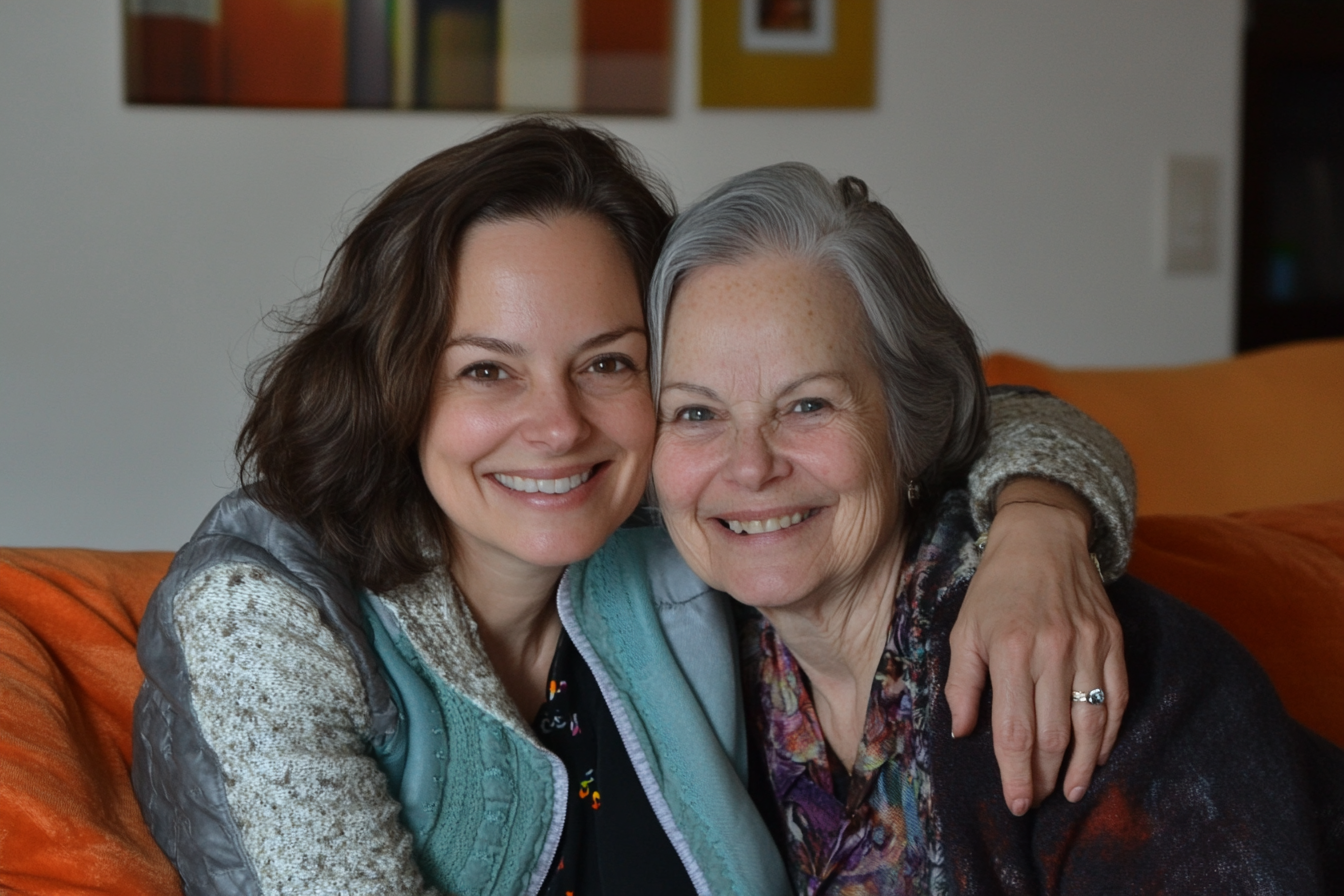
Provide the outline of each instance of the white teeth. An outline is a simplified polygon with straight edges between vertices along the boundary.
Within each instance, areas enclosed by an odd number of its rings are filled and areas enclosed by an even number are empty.
[[[789,515],[761,520],[725,520],[730,530],[737,534],[759,534],[772,532],[787,528],[800,522],[811,515],[811,511],[805,513],[799,512]]]
[[[503,474],[493,474],[497,482],[512,490],[528,493],[563,494],[586,482],[592,476],[589,470],[569,477],[557,479],[534,479]]]

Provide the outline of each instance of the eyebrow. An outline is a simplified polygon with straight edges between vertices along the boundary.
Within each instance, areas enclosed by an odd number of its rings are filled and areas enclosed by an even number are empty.
[[[614,342],[629,334],[634,333],[644,337],[647,343],[647,332],[644,327],[632,325],[596,335],[583,342],[579,350],[584,351]]]
[[[445,348],[452,348],[460,346],[466,346],[478,348],[491,352],[512,356],[519,356],[525,353],[523,347],[519,344],[487,336],[466,335],[450,341]]]
[[[522,344],[487,336],[468,334],[448,342],[446,349],[461,346],[467,346],[514,357],[525,355],[526,351]],[[647,331],[641,326],[629,326],[598,334],[584,341],[579,347],[579,351],[586,351],[618,340],[631,333],[636,333],[647,338]]]
[[[820,379],[837,380],[843,385],[848,385],[848,381],[839,371],[820,371],[806,374],[788,383],[777,394],[781,396],[789,394],[799,389],[812,380]],[[663,386],[662,391],[678,390],[702,396],[712,400],[718,401],[722,400],[717,392],[709,387],[687,382],[673,382]]]
[[[840,371],[819,371],[807,374],[787,384],[778,394],[785,395],[794,392],[810,381],[818,379],[836,380],[842,385],[848,385],[849,381]]]
[[[663,392],[676,390],[695,394],[716,401],[721,401],[720,397],[716,391],[707,387],[695,384],[683,382],[676,382],[667,384],[662,387]]]

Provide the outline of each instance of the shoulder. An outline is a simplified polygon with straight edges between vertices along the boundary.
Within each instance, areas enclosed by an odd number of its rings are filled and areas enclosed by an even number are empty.
[[[661,607],[701,600],[718,600],[722,596],[701,580],[682,559],[665,528],[657,525],[618,529],[590,560],[584,562],[591,568],[601,569],[645,585],[655,605]]]
[[[598,653],[608,660],[636,659],[643,664],[666,648],[725,750],[740,762],[739,774],[745,775],[745,738],[739,687],[736,636],[730,598],[703,582],[682,560],[666,531],[659,526],[619,529],[592,558],[571,568],[575,617]],[[662,699],[671,699],[665,689]]]
[[[579,605],[601,606],[603,614],[614,613],[632,621],[642,618],[650,618],[649,607],[678,655],[698,638],[713,635],[716,642],[733,628],[730,599],[701,580],[682,559],[666,530],[658,526],[618,529],[594,556],[570,568],[570,580],[574,587],[572,599]]]
[[[323,622],[314,601],[275,570],[255,564],[239,562],[225,562],[201,570],[181,588],[172,605],[172,622],[193,677],[199,676],[206,668],[244,666],[256,670],[265,666],[291,666],[300,654],[309,664],[315,662],[354,674],[353,659]],[[311,666],[303,667],[299,681],[321,673]]]
[[[1106,765],[1098,768],[1084,800],[1070,804],[1057,791],[1028,816],[1013,819],[997,797],[998,779],[990,733],[982,728],[969,738],[948,739],[935,719],[936,745],[932,756],[945,851],[996,856],[994,863],[971,861],[960,871],[992,881],[1009,872],[1060,880],[1081,891],[1104,889],[1123,873],[1127,892],[1156,892],[1179,880],[1186,892],[1242,892],[1247,880],[1260,880],[1276,892],[1317,892],[1319,859],[1308,771],[1300,760],[1302,731],[1286,714],[1265,674],[1236,640],[1203,614],[1142,581],[1126,575],[1107,588],[1124,631],[1130,697],[1120,734]]]
[[[300,526],[276,516],[240,489],[223,498],[208,514],[189,542],[180,550],[147,606],[139,631],[137,651],[146,680],[142,703],[155,693],[189,717],[193,712],[192,691],[198,688],[200,675],[223,674],[244,660],[281,670],[298,657],[341,673],[342,693],[364,702],[360,716],[371,719],[379,732],[395,724],[396,709],[365,634],[358,590],[350,578],[325,558],[315,540]],[[354,688],[348,688],[347,671],[354,674]],[[282,672],[276,684],[290,686]]]
[[[1244,689],[1239,698],[1267,699],[1276,704],[1277,698],[1266,674],[1245,648],[1214,620],[1180,600],[1137,578],[1126,575],[1107,586],[1107,592],[1124,631],[1127,662],[1131,677],[1140,676],[1140,683],[1160,679],[1164,690],[1198,688],[1202,699],[1229,690]]]

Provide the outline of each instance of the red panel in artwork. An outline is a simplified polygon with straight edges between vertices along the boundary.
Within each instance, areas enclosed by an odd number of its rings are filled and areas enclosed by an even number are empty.
[[[223,86],[226,104],[298,107],[339,107],[345,104],[345,9],[342,0],[221,0],[221,26],[223,41]]]
[[[582,0],[582,53],[639,52],[667,53],[670,47],[671,11],[668,0],[648,0],[633,3],[628,0]]]
[[[126,17],[126,77],[127,99],[135,103],[212,104],[223,102],[220,74],[220,35],[218,26],[186,18],[147,15]]]
[[[581,109],[591,113],[666,114],[670,89],[671,6],[668,0],[648,0],[634,4],[623,0],[582,0],[581,27],[582,72]]]

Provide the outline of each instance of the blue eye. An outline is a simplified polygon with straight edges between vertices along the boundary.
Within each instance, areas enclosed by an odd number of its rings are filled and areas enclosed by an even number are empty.
[[[815,398],[806,398],[795,402],[790,411],[797,413],[813,413],[825,409],[829,404],[823,400]]]
[[[714,414],[710,409],[700,406],[696,406],[681,409],[677,413],[675,419],[680,421],[693,422],[707,422],[714,419]]]
[[[468,379],[482,381],[493,381],[509,379],[509,374],[496,364],[484,362],[471,365],[462,371],[461,376]]]

